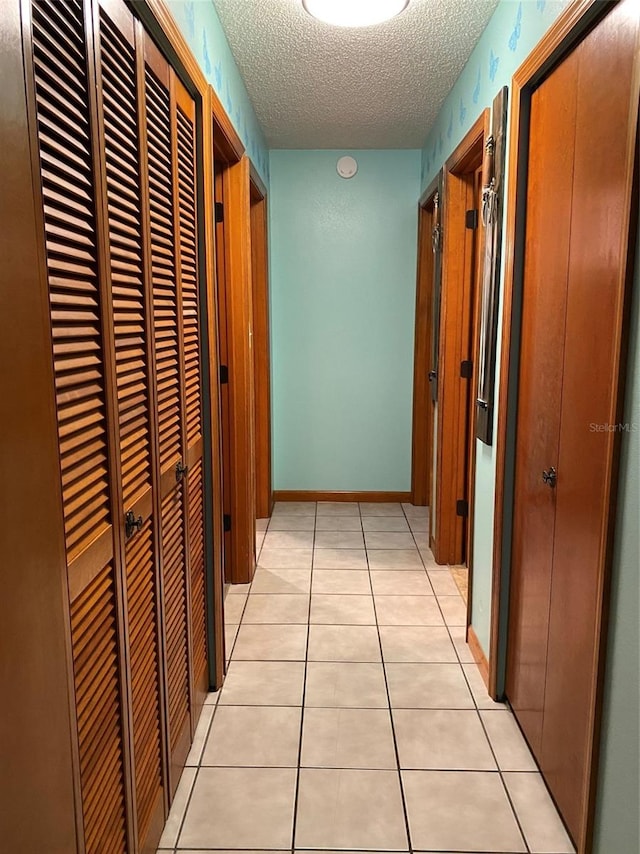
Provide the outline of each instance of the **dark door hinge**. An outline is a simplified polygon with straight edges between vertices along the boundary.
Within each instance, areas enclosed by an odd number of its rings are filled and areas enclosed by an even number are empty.
[[[456,503],[456,514],[458,517],[467,518],[469,513],[469,506],[467,500],[458,500]]]
[[[478,225],[478,217],[479,217],[477,209],[467,210],[465,216],[465,224],[467,229],[473,230],[477,229]]]
[[[215,202],[215,222],[220,223],[224,222],[224,204],[221,202]]]
[[[470,379],[472,376],[473,366],[473,362],[470,360],[462,360],[460,367],[460,377],[464,379]]]
[[[224,365],[220,365],[219,371],[220,377],[220,384],[228,384],[229,380],[229,373],[228,366]]]
[[[231,531],[231,515],[229,514],[224,514],[223,517],[223,528],[225,533]]]

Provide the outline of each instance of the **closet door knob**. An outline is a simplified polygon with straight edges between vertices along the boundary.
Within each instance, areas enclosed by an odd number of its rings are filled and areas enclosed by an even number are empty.
[[[176,482],[180,482],[186,474],[188,469],[188,465],[184,465],[181,461],[176,464]]]
[[[542,478],[543,482],[551,487],[555,487],[557,482],[557,473],[555,468],[553,466],[548,470],[544,470],[542,474]]]
[[[125,531],[127,539],[131,537],[135,532],[139,532],[143,525],[143,520],[142,516],[136,517],[132,511],[128,511],[125,516]]]

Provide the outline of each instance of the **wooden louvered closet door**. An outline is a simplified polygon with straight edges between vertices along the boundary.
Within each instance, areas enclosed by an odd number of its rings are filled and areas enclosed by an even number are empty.
[[[152,41],[144,37],[144,81],[151,254],[151,275],[159,448],[162,561],[164,593],[169,751],[173,768],[179,772],[188,752],[192,733],[192,701],[190,677],[190,587],[187,567],[183,389],[181,307],[176,251],[177,231],[174,191],[174,134],[172,128],[175,103],[173,72]],[[178,772],[172,775],[172,789],[177,785]]]
[[[163,824],[165,810],[163,752],[163,697],[160,640],[160,598],[158,568],[158,519],[153,500],[157,487],[153,418],[152,332],[146,285],[148,271],[145,257],[139,128],[135,23],[132,15],[120,0],[100,0],[97,44],[99,138],[102,142],[106,197],[107,251],[112,311],[119,472],[125,521],[124,569],[133,753],[136,838],[142,850],[149,838],[157,839]]]
[[[86,854],[155,850],[169,803],[185,762],[208,681],[205,587],[204,489],[196,171],[196,110],[194,101],[123,0],[32,0],[35,100],[45,233],[70,600],[71,632],[79,753],[81,808]]]
[[[71,627],[83,824],[86,854],[118,854],[128,849],[125,717],[119,605],[118,486],[113,477],[115,451],[108,438],[114,414],[109,402],[110,377],[105,349],[109,334],[105,321],[109,296],[99,274],[100,269],[89,81],[82,0],[33,0],[31,7],[36,111],[56,392],[56,400],[71,615]]]

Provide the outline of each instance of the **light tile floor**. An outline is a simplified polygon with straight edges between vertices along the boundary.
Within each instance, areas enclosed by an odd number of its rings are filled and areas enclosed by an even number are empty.
[[[159,849],[191,854],[197,851],[391,851],[568,854],[574,851],[510,710],[490,699],[464,639],[466,609],[450,571],[435,564],[428,548],[426,510],[406,504],[277,503],[272,519],[257,522],[258,569],[252,584],[230,588],[225,600],[229,673],[221,693],[209,695]]]

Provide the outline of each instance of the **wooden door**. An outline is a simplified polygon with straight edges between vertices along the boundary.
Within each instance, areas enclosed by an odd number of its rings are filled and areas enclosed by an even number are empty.
[[[253,327],[255,452],[255,496],[256,504],[255,513],[257,518],[270,518],[273,504],[271,470],[271,404],[270,381],[270,341],[267,216],[267,198],[252,179],[251,186],[251,263]]]
[[[612,503],[615,485],[615,431],[597,426],[616,424],[618,414],[630,211],[636,138],[638,95],[637,67],[639,16],[632,0],[618,4],[532,94],[521,357],[517,433],[513,556],[507,680],[507,692],[571,834],[582,852],[588,846],[594,792],[598,710],[597,701],[603,656],[607,566],[611,540]]]
[[[121,507],[116,444],[113,440],[117,415],[109,389],[114,381],[111,357],[110,294],[100,270],[101,235],[97,198],[100,186],[96,178],[89,57],[82,0],[61,3],[33,0],[31,8],[38,148],[45,233],[63,505],[71,613],[71,632],[84,840],[87,853],[129,850],[130,793],[126,771],[128,765],[126,684],[124,673],[121,572]]]

